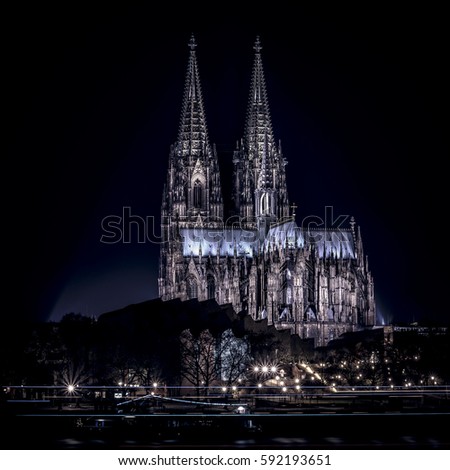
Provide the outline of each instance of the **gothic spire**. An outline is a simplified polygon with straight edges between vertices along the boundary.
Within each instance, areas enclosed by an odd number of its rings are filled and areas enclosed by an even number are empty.
[[[262,46],[258,35],[254,46],[255,54],[252,76],[245,133],[245,140],[250,158],[254,158],[261,157],[264,150],[266,135],[267,134],[268,143],[270,149],[274,144],[274,140],[271,120],[270,115],[261,55]]]
[[[211,151],[208,136],[202,95],[196,55],[196,44],[194,36],[192,35],[189,43],[190,53],[187,70],[179,131],[177,145],[177,154],[182,157],[191,156],[202,156]]]

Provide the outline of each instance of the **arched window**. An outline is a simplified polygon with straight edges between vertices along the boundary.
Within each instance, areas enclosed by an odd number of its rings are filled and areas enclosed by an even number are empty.
[[[192,278],[188,278],[187,283],[187,295],[188,299],[193,299],[198,297],[198,292],[197,283],[195,279],[191,277]]]
[[[260,206],[260,212],[263,216],[265,214],[267,209],[266,210],[267,200],[267,193],[266,195],[265,193],[261,195]]]
[[[271,205],[271,196],[267,193],[265,192],[261,195],[260,200],[260,214],[263,215],[270,215],[272,210]]]
[[[286,289],[286,304],[291,304],[293,303],[292,288],[293,287],[289,286]]]
[[[201,181],[198,179],[194,181],[193,196],[193,207],[196,208],[202,208],[202,200],[203,194],[202,196],[203,189]]]
[[[210,299],[215,299],[216,291],[215,285],[215,281],[213,277],[212,276],[208,276],[207,283],[207,298]]]

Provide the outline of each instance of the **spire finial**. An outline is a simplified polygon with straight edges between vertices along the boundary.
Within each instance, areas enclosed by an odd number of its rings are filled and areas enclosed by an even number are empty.
[[[256,53],[260,53],[260,52],[262,48],[259,35],[258,37],[257,35],[256,40],[254,46],[254,51],[255,49]]]
[[[195,40],[194,34],[192,34],[188,45],[192,52],[193,51],[194,51],[197,46],[197,44]]]
[[[355,233],[355,226],[356,222],[354,216],[351,216],[350,222],[350,226],[353,233],[354,235]]]
[[[294,201],[290,207],[292,210],[292,218],[295,219],[296,215],[296,210],[298,206],[297,206]]]

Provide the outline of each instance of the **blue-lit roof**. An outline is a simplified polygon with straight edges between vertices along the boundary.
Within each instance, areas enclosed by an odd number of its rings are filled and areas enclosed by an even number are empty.
[[[185,228],[180,230],[183,240],[183,256],[190,256],[218,256],[234,256],[235,252],[238,257],[246,256],[250,258],[257,255],[259,251],[268,251],[285,248],[287,243],[288,248],[301,248],[314,245],[320,258],[328,258],[332,256],[336,258],[355,258],[355,250],[353,234],[350,230],[334,230],[306,229],[299,228],[293,220],[270,228],[264,240],[259,240],[257,231],[231,228],[219,229],[197,228]]]

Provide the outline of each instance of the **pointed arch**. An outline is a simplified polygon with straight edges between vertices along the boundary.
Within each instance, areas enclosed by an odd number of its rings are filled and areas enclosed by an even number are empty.
[[[207,299],[215,299],[216,297],[216,285],[214,276],[210,275],[208,275],[207,280]]]
[[[190,299],[198,298],[198,286],[197,281],[194,276],[189,276],[186,281],[186,288],[187,298]]]
[[[260,213],[261,215],[265,215],[267,212],[268,202],[267,193],[262,193],[260,200]]]
[[[201,209],[203,207],[204,187],[202,181],[198,178],[194,180],[193,189],[193,207],[197,209]]]

